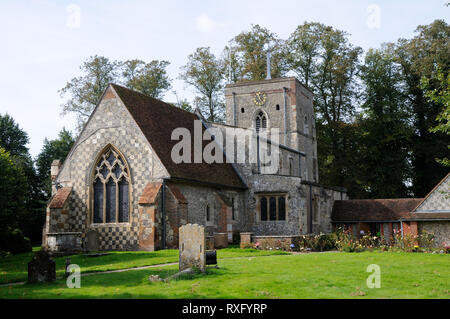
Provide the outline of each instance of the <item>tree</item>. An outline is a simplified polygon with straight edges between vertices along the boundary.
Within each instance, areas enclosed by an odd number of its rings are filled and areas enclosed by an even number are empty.
[[[14,156],[25,156],[28,152],[28,148],[25,146],[29,143],[29,138],[27,133],[21,129],[11,116],[7,114],[3,115],[0,115],[0,145],[8,152]]]
[[[450,74],[444,75],[443,70],[438,70],[436,75],[435,75],[434,79],[429,79],[425,77],[422,78],[421,83],[421,88],[425,90],[425,96],[431,101],[438,105],[442,105],[442,112],[437,115],[436,120],[438,124],[430,129],[430,132],[435,133],[441,132],[445,134],[450,135]],[[435,159],[440,163],[445,166],[450,166],[450,159],[446,157],[442,159]],[[431,80],[439,81],[438,87],[434,89],[429,89],[433,86],[430,85]],[[447,145],[447,148],[450,149],[450,145]]]
[[[364,128],[363,137],[359,146],[360,152],[360,160],[363,165],[360,175],[364,182],[364,186],[367,192],[367,196],[371,198],[385,198],[406,197],[410,195],[406,183],[410,178],[411,171],[409,162],[410,140],[413,133],[409,124],[409,113],[405,106],[405,97],[402,91],[403,80],[400,66],[394,62],[395,54],[392,45],[387,45],[378,50],[370,49],[366,55],[365,62],[361,67],[360,76],[364,85],[363,102],[362,106],[365,117],[361,120],[361,124]]]
[[[129,88],[158,99],[161,99],[164,93],[171,88],[170,80],[167,74],[166,68],[170,63],[166,61],[151,60],[153,61],[147,63],[141,60],[135,59],[133,60],[128,60],[122,63],[122,70],[123,84]]]
[[[72,146],[75,141],[71,133],[64,128],[59,132],[57,139],[51,140],[46,139],[44,140],[44,144],[41,151],[36,158],[35,163],[36,163],[37,175],[41,183],[41,188],[43,192],[46,199],[48,200],[51,194],[51,190],[50,167],[53,160],[58,159],[63,162],[67,156],[70,151]]]
[[[224,111],[223,92],[222,92],[224,81],[225,69],[224,64],[211,53],[209,47],[200,47],[202,48],[197,48],[195,52],[189,55],[187,64],[182,67],[182,72],[179,77],[189,85],[193,86],[200,95],[195,98],[195,103],[200,110],[206,114],[208,120],[212,122],[222,120]]]
[[[427,98],[425,90],[420,86],[422,77],[432,78],[439,68],[444,74],[448,74],[450,63],[450,27],[444,20],[436,20],[429,25],[419,26],[416,30],[416,35],[411,39],[400,39],[396,45],[396,60],[401,66],[403,75],[405,79],[405,93],[407,97],[407,106],[411,109],[414,133],[411,150],[412,156],[411,160],[413,169],[412,178],[414,196],[423,197],[437,184],[449,170],[434,159],[448,156],[449,135],[442,132],[430,132],[431,128],[437,126],[436,118],[443,110],[443,105]],[[438,84],[436,81],[430,81],[428,91],[434,90]]]
[[[17,216],[25,210],[25,200],[27,192],[27,182],[26,177],[21,167],[16,164],[10,153],[0,146],[0,177],[1,181],[0,186],[0,231],[3,231],[6,226],[18,227],[18,221]]]
[[[321,36],[329,27],[319,23],[310,23],[306,22],[303,25],[299,25],[287,40],[285,56],[287,61],[288,68],[296,73],[298,79],[308,88],[311,84],[311,79],[317,72],[317,67],[321,49]]]
[[[359,92],[357,77],[360,56],[362,52],[361,48],[352,46],[349,42],[347,33],[322,24],[307,22],[297,27],[286,43],[286,62],[299,76],[301,81],[305,82],[314,94],[314,107],[316,116],[318,141],[318,157],[320,178],[323,183],[327,184],[344,186],[348,188],[355,182],[356,176],[350,177],[352,170],[350,164],[354,158],[344,150],[350,147],[343,142],[347,141],[356,140],[356,136],[352,138],[349,134],[356,134],[358,126],[350,125],[354,120],[355,111]]]
[[[91,114],[109,83],[119,83],[129,88],[155,98],[161,98],[164,92],[171,88],[170,81],[166,71],[169,62],[154,60],[148,63],[144,61],[136,59],[128,60],[123,62],[119,61],[111,61],[106,57],[95,55],[87,59],[80,67],[83,74],[81,76],[73,78],[59,92],[62,98],[69,97],[62,106],[63,110],[62,114],[74,113],[77,117],[77,129],[79,132]]]
[[[68,113],[75,113],[77,117],[78,130],[80,130],[89,117],[109,83],[114,82],[118,79],[117,68],[119,64],[117,61],[111,61],[105,57],[95,55],[86,60],[80,67],[80,69],[83,73],[83,75],[78,77],[72,78],[59,92],[62,98],[63,98],[69,95],[69,99],[62,105],[64,115]]]
[[[262,80],[266,78],[267,74],[267,48],[271,53],[271,77],[276,78],[283,76],[285,72],[285,67],[283,55],[283,44],[282,40],[278,38],[276,34],[271,32],[267,29],[258,25],[252,25],[250,31],[239,33],[232,41],[236,44],[231,49],[233,53],[231,65],[233,69],[233,78],[239,81],[248,80]],[[226,58],[227,65],[230,65],[229,58]],[[228,46],[225,51],[231,50]]]

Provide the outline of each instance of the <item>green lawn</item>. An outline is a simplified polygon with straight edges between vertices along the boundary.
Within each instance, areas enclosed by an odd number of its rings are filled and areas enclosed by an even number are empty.
[[[120,251],[108,252],[109,255],[97,257],[90,257],[79,255],[68,256],[71,260],[71,264],[76,264],[80,266],[83,273],[106,271],[169,263],[178,262],[178,250],[160,250],[162,251],[148,252],[139,251],[129,252]],[[28,253],[0,258],[0,284],[27,280],[27,265],[34,253]],[[280,254],[289,254],[282,251],[266,251],[251,249],[228,248],[217,251],[217,258],[229,258],[247,256],[258,256]],[[56,264],[57,276],[63,276],[67,256],[54,258]],[[35,247],[33,251],[39,250],[41,248]]]
[[[0,298],[253,298],[408,298],[450,298],[450,255],[435,254],[379,252],[347,253],[330,252],[309,254],[228,259],[219,258],[220,269],[209,269],[205,275],[195,275],[166,283],[162,282],[150,283],[147,278],[151,274],[166,277],[177,271],[177,266],[171,266],[107,274],[98,274],[81,278],[81,289],[68,289],[62,279],[54,283],[4,287],[0,287]],[[366,285],[366,280],[369,274],[365,270],[369,264],[378,264],[381,269],[381,288],[368,289]]]

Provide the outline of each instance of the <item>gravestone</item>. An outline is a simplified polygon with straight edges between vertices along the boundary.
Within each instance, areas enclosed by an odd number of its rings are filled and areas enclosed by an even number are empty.
[[[91,230],[86,233],[86,250],[89,251],[98,251],[99,249],[99,236],[98,232],[94,230]]]
[[[179,271],[185,270],[189,268],[196,268],[202,271],[206,270],[205,269],[205,231],[203,226],[195,224],[189,224],[179,227]]]
[[[41,250],[34,255],[32,259],[28,264],[28,283],[47,282],[56,281],[56,274],[55,261],[51,259],[49,254],[45,251]]]

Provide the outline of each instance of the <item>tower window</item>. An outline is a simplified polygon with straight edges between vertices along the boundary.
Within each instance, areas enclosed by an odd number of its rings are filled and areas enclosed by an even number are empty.
[[[258,132],[267,128],[267,119],[264,113],[263,112],[259,112],[255,120],[255,127],[257,132]]]
[[[276,110],[280,110],[280,105],[278,103],[276,106]]]
[[[245,112],[244,108],[241,108],[241,113],[245,113]]]

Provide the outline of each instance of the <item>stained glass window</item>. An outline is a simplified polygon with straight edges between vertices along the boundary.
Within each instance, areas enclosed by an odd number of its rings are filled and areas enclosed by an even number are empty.
[[[124,159],[111,146],[101,155],[95,169],[93,183],[93,223],[120,223],[129,221],[129,209],[130,187],[129,189],[130,180],[128,170]]]

